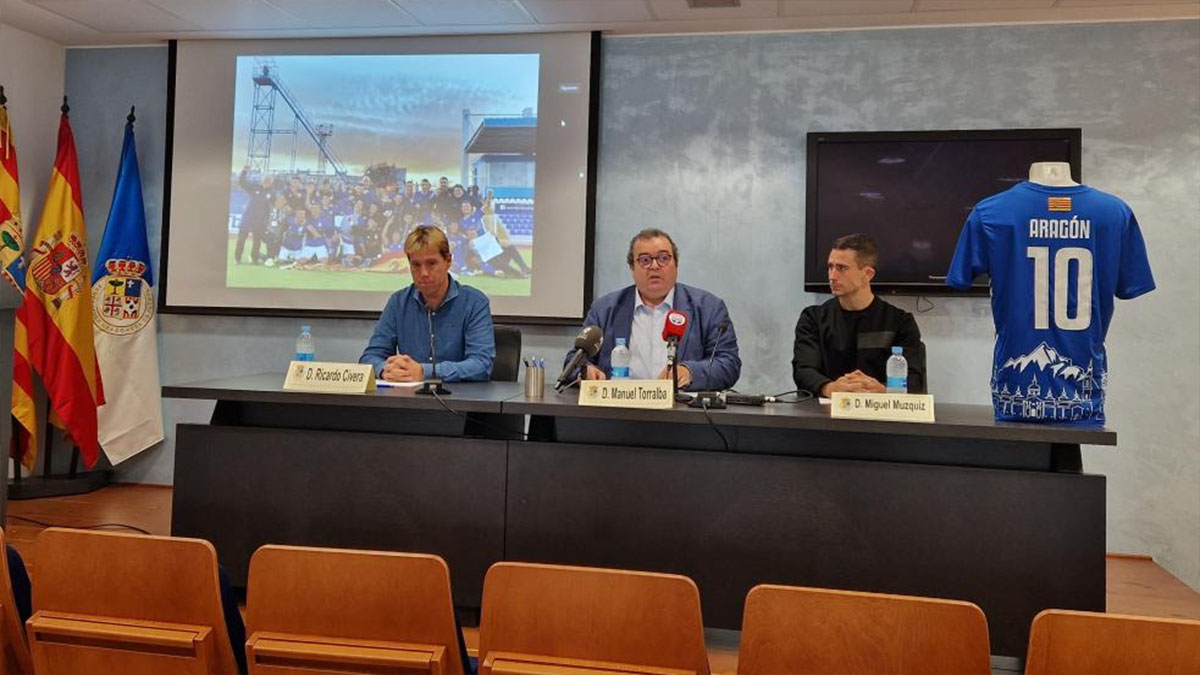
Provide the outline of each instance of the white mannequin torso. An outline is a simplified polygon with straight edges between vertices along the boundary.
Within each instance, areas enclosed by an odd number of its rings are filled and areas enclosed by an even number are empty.
[[[1079,185],[1072,179],[1070,164],[1066,162],[1036,162],[1031,165],[1029,173],[1029,181],[1038,184],[1055,187],[1067,187]]]

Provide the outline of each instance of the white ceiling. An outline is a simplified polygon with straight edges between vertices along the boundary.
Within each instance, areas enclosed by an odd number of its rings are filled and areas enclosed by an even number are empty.
[[[309,37],[504,33],[594,30],[623,34],[758,31],[1013,23],[1085,22],[1200,18],[1200,0],[741,0],[735,8],[692,9],[685,0],[0,0],[0,22],[69,46],[148,43],[173,38]]]

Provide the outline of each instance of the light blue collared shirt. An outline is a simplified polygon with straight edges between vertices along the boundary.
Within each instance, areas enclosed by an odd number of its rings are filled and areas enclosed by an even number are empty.
[[[662,303],[652,309],[644,302],[639,293],[635,290],[634,308],[629,347],[631,353],[630,374],[631,379],[656,379],[667,365],[667,342],[661,338],[666,315],[673,307],[675,291],[673,287]]]

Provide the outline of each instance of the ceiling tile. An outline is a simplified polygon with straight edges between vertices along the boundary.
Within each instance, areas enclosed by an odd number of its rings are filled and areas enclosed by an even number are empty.
[[[0,0],[0,21],[28,33],[39,36],[62,45],[77,44],[97,44],[102,42],[102,34],[98,31],[82,24],[21,0]]]
[[[840,16],[854,14],[885,14],[906,13],[910,12],[914,4],[913,0],[781,0],[781,16]]]
[[[261,0],[144,0],[209,30],[224,31],[292,29],[306,27],[303,22],[287,13]]]
[[[424,25],[456,25],[533,24],[529,14],[514,0],[392,0],[399,6],[408,12]]]
[[[200,27],[158,7],[139,0],[31,0],[31,4],[105,33],[123,33],[196,30]]]
[[[741,0],[740,7],[726,8],[712,8],[694,9],[689,7],[686,0],[648,0],[655,17],[661,20],[696,20],[770,18],[777,17],[779,4],[777,0]]]
[[[1049,8],[1053,6],[1056,0],[921,0],[916,11],[944,11],[967,10],[999,10]]]
[[[538,23],[545,24],[600,23],[635,21],[649,21],[653,18],[644,0],[518,0]]]
[[[409,26],[418,25],[417,20],[388,0],[267,0],[267,2],[314,28],[372,27]]]

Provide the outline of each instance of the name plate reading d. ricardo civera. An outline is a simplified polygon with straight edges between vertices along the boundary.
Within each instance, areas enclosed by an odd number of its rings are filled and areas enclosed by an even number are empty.
[[[839,418],[915,422],[935,422],[933,395],[921,394],[857,393],[834,392],[831,401],[831,417]]]
[[[617,380],[585,380],[580,383],[580,392],[578,404],[584,406],[621,407],[631,408],[668,409],[674,405],[673,383],[669,380],[641,380],[619,379]]]
[[[303,361],[291,361],[284,384],[284,390],[338,393],[365,393],[375,391],[376,385],[373,368],[370,364],[361,364]]]

